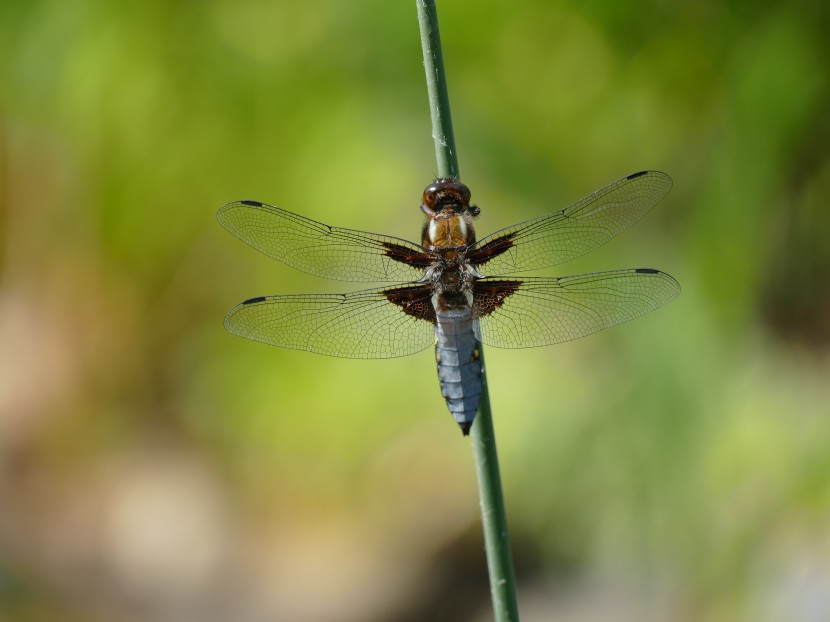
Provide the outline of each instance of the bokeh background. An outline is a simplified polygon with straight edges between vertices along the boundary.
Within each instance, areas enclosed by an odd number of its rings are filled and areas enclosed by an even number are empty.
[[[261,346],[226,334],[221,321],[230,306],[253,295],[361,289],[296,273],[241,244],[216,224],[215,211],[228,200],[264,200],[332,224],[417,239],[420,191],[436,175],[414,2],[262,1],[126,2],[5,1],[0,8],[0,172],[0,621],[475,622],[491,619],[471,448],[452,421],[439,394],[432,353],[383,362],[339,360]],[[675,189],[644,220],[609,245],[546,275],[647,265],[672,273],[684,287],[680,299],[645,318],[563,346],[521,351],[486,351],[524,621],[830,621],[830,42],[828,6],[816,1],[721,3],[465,0],[438,5],[462,174],[482,212],[478,227],[482,234],[563,206],[623,175],[649,167],[671,173]]]

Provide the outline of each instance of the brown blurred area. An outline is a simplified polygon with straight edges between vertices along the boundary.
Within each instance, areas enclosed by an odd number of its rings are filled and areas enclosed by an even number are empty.
[[[204,3],[6,2],[0,14],[0,622],[199,621],[477,622],[491,619],[471,448],[444,409],[430,353],[390,361],[347,361],[269,348],[227,335],[221,321],[229,307],[254,295],[360,289],[303,275],[259,255],[222,230],[214,218],[219,205],[235,199],[262,200],[331,224],[417,239],[420,192],[436,173],[414,5],[378,2],[238,3],[216,0]],[[672,193],[638,225],[595,253],[545,274],[646,266],[664,269],[681,281],[681,298],[653,315],[578,342],[527,351],[486,352],[524,621],[825,621],[830,619],[830,244],[830,145],[828,11],[814,3],[561,4],[538,1],[439,4],[461,172],[481,210],[479,235],[558,208],[625,174],[648,168],[667,171],[676,181]]]

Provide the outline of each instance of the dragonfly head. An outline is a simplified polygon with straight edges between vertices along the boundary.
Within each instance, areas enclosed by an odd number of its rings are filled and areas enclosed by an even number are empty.
[[[478,215],[480,209],[469,204],[471,196],[470,190],[465,185],[455,178],[440,178],[425,188],[423,195],[422,210],[431,217],[440,212],[447,211],[456,213],[467,212],[474,216]]]

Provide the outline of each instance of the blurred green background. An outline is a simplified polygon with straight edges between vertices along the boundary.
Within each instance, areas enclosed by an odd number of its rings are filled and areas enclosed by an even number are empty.
[[[297,273],[249,249],[216,224],[215,210],[230,199],[258,199],[337,225],[418,239],[420,193],[436,174],[414,1],[4,2],[0,11],[0,159],[0,621],[476,622],[491,619],[470,443],[460,435],[440,396],[431,352],[392,361],[350,361],[270,348],[227,335],[221,320],[231,305],[254,295],[361,289]],[[812,1],[733,3],[474,1],[440,2],[439,10],[462,175],[481,209],[480,235],[561,207],[628,173],[651,167],[673,175],[675,188],[642,222],[600,250],[546,275],[647,265],[672,273],[684,287],[680,299],[648,317],[560,347],[486,353],[524,621],[825,621],[830,619],[830,215],[830,17],[826,3]]]

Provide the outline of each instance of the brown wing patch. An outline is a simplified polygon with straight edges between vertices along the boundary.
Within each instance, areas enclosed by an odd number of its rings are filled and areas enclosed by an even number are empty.
[[[468,253],[467,257],[470,262],[477,266],[483,265],[488,261],[504,253],[514,246],[513,238],[516,232],[511,232],[489,241],[481,246],[471,249]]]
[[[431,288],[427,284],[422,285],[403,286],[381,291],[390,302],[400,307],[406,314],[416,318],[426,320],[433,324],[436,322],[435,311],[431,302]]]
[[[473,285],[473,317],[478,318],[484,317],[490,314],[504,303],[505,299],[518,290],[522,286],[522,281],[518,280],[488,280],[484,281],[476,281]]]
[[[382,242],[385,249],[385,255],[396,261],[418,268],[425,268],[431,264],[433,260],[431,256],[425,253],[419,253],[407,247],[390,242]]]

